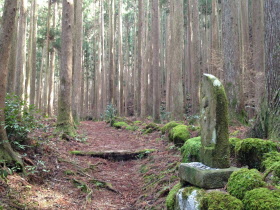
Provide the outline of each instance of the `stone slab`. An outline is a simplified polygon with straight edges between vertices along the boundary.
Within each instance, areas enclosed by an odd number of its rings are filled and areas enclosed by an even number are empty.
[[[233,172],[239,170],[239,168],[234,167],[219,169],[211,168],[201,163],[194,162],[192,163],[181,163],[179,169],[179,176],[181,180],[181,181],[189,183],[195,186],[207,189],[223,188],[227,183],[230,176]]]

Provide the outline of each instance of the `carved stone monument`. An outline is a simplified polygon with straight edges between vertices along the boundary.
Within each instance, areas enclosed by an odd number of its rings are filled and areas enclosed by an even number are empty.
[[[192,163],[182,163],[179,168],[179,176],[183,182],[186,182],[199,187],[211,189],[224,187],[228,179],[232,172],[239,169],[230,166],[229,136],[228,135],[228,103],[224,88],[220,81],[215,76],[208,74],[203,74],[200,97],[201,105],[200,111],[201,137],[202,148],[201,146],[201,163],[194,162]]]

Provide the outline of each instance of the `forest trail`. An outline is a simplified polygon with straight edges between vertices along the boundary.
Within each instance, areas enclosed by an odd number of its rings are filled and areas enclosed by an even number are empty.
[[[140,128],[136,131],[131,131],[123,129],[118,130],[103,122],[84,121],[78,126],[78,138],[69,141],[63,140],[53,134],[55,127],[55,122],[50,122],[47,130],[42,129],[33,134],[33,138],[44,139],[37,149],[31,151],[28,155],[38,168],[25,179],[16,174],[8,177],[9,181],[8,191],[6,195],[0,193],[0,199],[6,198],[9,207],[14,207],[17,209],[69,209],[73,210],[86,209],[100,210],[131,209],[150,209],[155,206],[158,209],[163,209],[165,205],[165,197],[171,188],[173,183],[178,180],[175,170],[180,159],[179,151],[172,146],[169,142],[164,139],[159,131],[151,133],[147,135],[143,135]],[[72,155],[71,151],[97,152],[126,150],[133,151],[146,149],[154,149],[155,151],[151,153],[145,158],[140,155],[135,159],[124,161],[115,161],[96,157]],[[42,162],[40,172],[36,172],[40,165]],[[41,172],[44,168],[48,172]]]

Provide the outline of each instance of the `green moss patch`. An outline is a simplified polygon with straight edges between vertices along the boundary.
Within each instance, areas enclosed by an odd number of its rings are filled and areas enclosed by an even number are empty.
[[[213,191],[213,192],[206,193],[202,198],[200,203],[201,205],[201,210],[242,210],[243,208],[243,203],[238,199],[228,194],[217,191]]]
[[[242,140],[238,138],[234,137],[230,138],[229,137],[230,149],[230,154],[231,156],[235,156],[235,150],[237,143],[241,142]]]
[[[153,123],[150,123],[144,127],[146,128],[142,130],[143,134],[148,134],[153,132],[161,130],[160,129],[160,128],[157,124]]]
[[[263,155],[272,151],[277,151],[277,143],[274,142],[269,140],[265,140],[252,138],[248,138],[241,141],[236,142],[235,153],[236,151],[237,158],[239,162],[243,165],[248,165],[249,168],[255,168],[260,170],[261,166],[261,163],[263,159]]]
[[[164,125],[161,129],[162,134],[169,133],[170,130],[175,127],[179,125],[180,125],[180,124],[174,121],[172,121]]]
[[[262,180],[263,178],[259,171],[255,169],[251,169],[251,170],[245,168],[238,171],[232,173],[228,181],[227,189],[229,193],[239,199],[243,199],[244,196],[246,192],[256,188],[265,186],[265,182]]]
[[[176,197],[177,192],[182,188],[182,184],[180,183],[179,183],[175,185],[170,191],[166,199],[166,204],[167,210],[174,210],[175,205]]]
[[[255,210],[253,209],[262,210],[273,210],[280,209],[280,190],[270,190],[266,188],[259,188],[250,191],[246,193],[244,199],[243,198],[244,208],[246,210]]]
[[[188,130],[188,126],[184,125],[179,125],[175,127],[170,131],[169,136],[169,140],[174,142],[173,143],[177,146],[182,146],[190,137],[190,132]]]
[[[126,122],[116,122],[113,124],[113,128],[114,127],[118,129],[125,128],[129,126]]]
[[[278,152],[269,152],[271,153],[267,153],[264,155],[264,159],[265,159],[262,163],[262,169],[265,170],[265,177],[271,174],[273,175],[271,178],[273,184],[279,184],[280,182],[280,153]]]
[[[183,163],[192,162],[199,162],[200,160],[200,155],[201,141],[201,137],[196,137],[194,138],[188,139],[181,148],[182,160]]]

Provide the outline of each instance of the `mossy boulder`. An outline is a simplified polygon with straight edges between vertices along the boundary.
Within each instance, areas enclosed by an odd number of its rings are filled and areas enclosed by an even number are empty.
[[[267,188],[258,188],[247,192],[243,200],[245,210],[276,210],[280,209],[280,190],[270,190]]]
[[[235,156],[235,148],[237,143],[243,140],[240,139],[235,137],[231,137],[233,138],[229,138],[230,148],[230,154],[232,157]]]
[[[190,132],[188,130],[188,126],[184,125],[178,125],[172,129],[169,134],[169,140],[173,142],[176,146],[180,146],[181,147],[190,137]]]
[[[160,129],[160,128],[157,124],[153,123],[148,123],[150,124],[145,125],[145,129],[143,129],[143,134],[147,134],[152,133],[156,131],[159,131]]]
[[[265,175],[263,175],[269,179],[265,181],[271,181],[271,182],[274,186],[275,184],[278,185],[280,184],[280,153],[278,152],[269,152],[271,153],[266,153],[264,156],[264,160],[262,163],[262,169],[265,170]],[[271,175],[273,176],[270,176]]]
[[[246,192],[256,188],[262,187],[266,185],[260,172],[255,169],[251,169],[251,170],[245,168],[238,171],[232,173],[228,181],[227,189],[229,193],[239,199],[243,199],[244,196]]]
[[[238,161],[243,165],[248,165],[249,168],[255,168],[259,170],[261,169],[261,164],[263,159],[263,155],[266,153],[272,152],[273,151],[277,151],[277,143],[274,142],[269,140],[265,140],[253,138],[248,138],[241,141],[236,142],[235,150],[237,157]]]
[[[241,210],[243,209],[243,205],[242,201],[226,193],[225,193],[218,191],[211,191],[213,192],[205,193],[200,202],[200,204],[201,210]]]
[[[172,188],[168,194],[167,198],[166,199],[166,204],[167,210],[174,210],[175,206],[176,196],[177,192],[182,188],[182,184],[180,183],[177,184]]]
[[[170,130],[175,127],[181,124],[174,121],[172,121],[164,125],[161,129],[162,134],[169,133]]]
[[[196,209],[200,209],[200,202],[202,197],[204,196],[205,192],[203,189],[191,186],[192,187],[186,187],[179,190],[176,196],[175,210],[176,209],[188,209],[192,210]]]
[[[113,128],[114,127],[118,129],[125,128],[129,126],[126,122],[116,122],[113,124]]]
[[[192,162],[199,162],[200,160],[200,155],[201,141],[201,137],[197,137],[189,139],[188,139],[180,149],[182,157],[182,161],[183,163]]]

